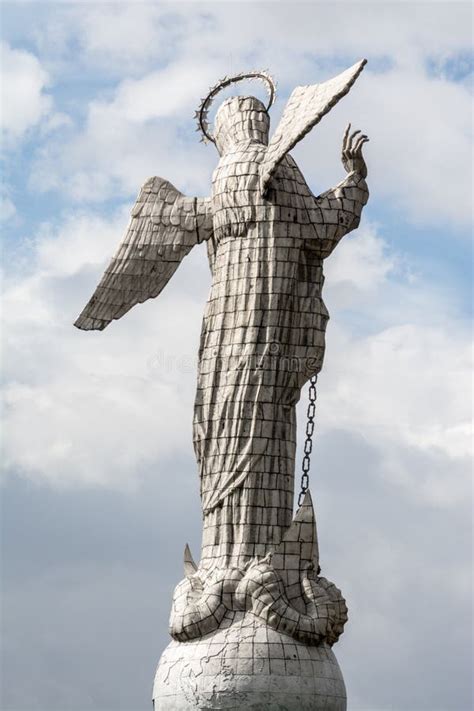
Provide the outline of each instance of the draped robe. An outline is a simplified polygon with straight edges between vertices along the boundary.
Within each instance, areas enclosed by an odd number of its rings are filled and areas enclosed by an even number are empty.
[[[212,208],[214,229],[207,244],[212,277],[212,286],[203,321],[199,354],[198,381],[194,417],[194,445],[199,467],[204,523],[201,566],[241,564],[268,551],[268,543],[277,544],[292,519],[296,444],[296,407],[303,384],[321,369],[324,355],[326,326],[329,316],[321,295],[323,283],[323,262],[343,235],[357,227],[368,193],[364,178],[352,172],[337,187],[316,198],[312,194],[294,160],[287,154],[277,168],[265,199],[259,189],[259,165],[265,156],[266,145],[249,140],[236,144],[221,159],[213,177]]]
[[[343,236],[357,227],[368,193],[364,177],[353,171],[335,188],[315,198],[288,151],[347,93],[365,65],[365,59],[327,82],[294,89],[277,128],[268,144],[269,116],[263,104],[254,97],[232,97],[220,107],[215,120],[215,138],[221,157],[213,178],[212,198],[188,198],[163,178],[151,177],[142,187],[124,238],[94,293],[75,323],[84,330],[101,330],[138,304],[159,294],[193,246],[206,240],[213,285],[204,315],[199,353],[198,381],[194,412],[193,439],[199,471],[204,524],[201,568],[241,565],[274,549],[292,520],[296,440],[296,407],[303,384],[321,369],[324,355],[326,326],[329,316],[322,299],[323,261]]]

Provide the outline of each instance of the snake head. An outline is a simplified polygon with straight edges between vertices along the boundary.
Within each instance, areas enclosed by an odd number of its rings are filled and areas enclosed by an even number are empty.
[[[191,575],[187,575],[181,582],[176,589],[181,588],[186,589],[190,592],[194,593],[198,593],[202,592],[203,588],[203,582],[199,573],[197,572]]]

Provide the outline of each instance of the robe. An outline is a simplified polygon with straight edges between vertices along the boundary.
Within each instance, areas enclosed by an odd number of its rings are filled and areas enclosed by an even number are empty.
[[[259,168],[268,147],[255,141],[245,141],[236,145],[222,157],[213,176],[212,204],[213,232],[207,244],[213,283],[203,319],[199,353],[198,381],[194,413],[193,438],[199,470],[204,522],[201,567],[242,565],[255,556],[267,554],[269,543],[277,545],[292,520],[296,453],[296,406],[304,383],[321,370],[324,356],[326,327],[329,315],[322,299],[323,262],[343,236],[357,227],[369,193],[364,178],[353,171],[335,188],[315,198],[291,156],[286,155],[277,167],[265,199],[259,188]]]

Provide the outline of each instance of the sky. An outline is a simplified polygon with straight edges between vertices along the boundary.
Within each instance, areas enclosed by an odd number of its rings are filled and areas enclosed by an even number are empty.
[[[182,555],[186,541],[198,559],[201,529],[197,473],[190,437],[201,317],[211,283],[205,248],[194,248],[159,298],[139,306],[103,332],[81,332],[72,327],[121,238],[140,185],[151,175],[163,176],[188,195],[208,195],[217,155],[213,146],[200,143],[192,116],[202,97],[221,76],[255,68],[268,69],[278,82],[278,99],[271,112],[273,129],[294,86],[326,80],[365,56],[369,62],[353,89],[292,152],[315,195],[334,185],[345,175],[340,162],[341,137],[348,121],[371,136],[365,150],[371,196],[358,231],[346,237],[326,263],[325,301],[330,311],[325,366],[319,379],[316,434],[310,484],[316,508],[323,572],[344,591],[351,620],[335,650],[346,681],[349,711],[468,711],[471,707],[471,402],[472,48],[472,6],[461,2],[355,2],[266,3],[3,2],[1,59],[3,364],[2,593],[2,711],[138,711],[149,709],[154,670],[165,645],[172,590],[183,576]],[[297,415],[304,425],[306,392]]]

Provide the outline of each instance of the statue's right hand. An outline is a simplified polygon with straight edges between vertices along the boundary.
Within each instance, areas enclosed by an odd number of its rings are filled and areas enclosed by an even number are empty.
[[[350,134],[351,124],[349,123],[345,131],[343,139],[341,160],[347,173],[354,171],[360,174],[363,178],[367,177],[367,167],[362,154],[362,148],[364,144],[369,141],[368,136],[357,130]]]

